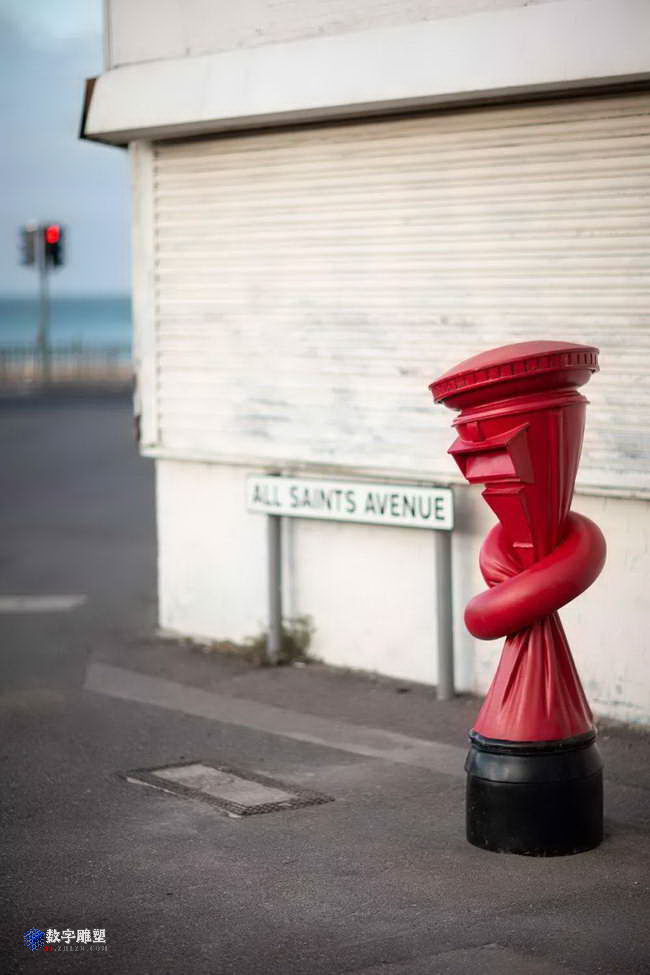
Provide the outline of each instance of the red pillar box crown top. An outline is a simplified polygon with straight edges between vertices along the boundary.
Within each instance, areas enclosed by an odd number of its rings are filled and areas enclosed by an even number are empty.
[[[587,400],[577,390],[598,368],[598,348],[562,342],[538,341],[515,344],[484,352],[461,363],[430,385],[434,400],[460,412],[454,423],[459,436],[449,450],[467,481],[486,485],[482,495],[500,520],[481,546],[480,569],[490,589],[471,600],[464,615],[469,631],[480,639],[507,637],[499,666],[474,730],[484,738],[515,742],[538,742],[572,738],[592,731],[592,717],[574,665],[557,610],[585,590],[599,574],[605,561],[605,543],[599,528],[588,519],[570,511],[583,434]]]

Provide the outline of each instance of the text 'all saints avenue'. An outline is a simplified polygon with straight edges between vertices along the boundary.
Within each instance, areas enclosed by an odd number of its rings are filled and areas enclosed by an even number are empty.
[[[450,529],[453,521],[451,491],[447,488],[340,481],[327,481],[270,476],[248,478],[248,510],[293,517],[326,518],[381,524]]]

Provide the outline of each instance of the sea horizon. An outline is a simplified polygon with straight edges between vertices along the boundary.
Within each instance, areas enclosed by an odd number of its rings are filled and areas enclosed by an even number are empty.
[[[132,339],[131,312],[131,297],[127,292],[99,294],[57,294],[51,296],[49,341],[52,347],[74,345],[90,349],[115,347],[130,348]],[[35,345],[39,322],[39,294],[6,294],[0,295],[0,349],[31,348]]]

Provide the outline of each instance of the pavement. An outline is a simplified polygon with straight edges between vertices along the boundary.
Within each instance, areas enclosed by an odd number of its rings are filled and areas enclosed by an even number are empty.
[[[545,975],[650,973],[650,778],[647,731],[600,723],[600,742],[606,765],[606,839],[600,848],[581,855],[542,859],[492,854],[465,842],[463,752],[479,701],[467,695],[439,703],[432,688],[310,665],[263,669],[247,659],[156,634],[153,464],[137,456],[128,401],[123,396],[5,398],[0,405],[0,726],[0,821],[2,830],[0,966],[1,972],[232,973],[239,975],[398,975]],[[316,791],[328,802],[235,818],[210,803],[131,782],[124,773],[193,761],[228,767],[278,780],[285,789]],[[74,940],[31,952],[22,942],[29,929],[74,933]]]

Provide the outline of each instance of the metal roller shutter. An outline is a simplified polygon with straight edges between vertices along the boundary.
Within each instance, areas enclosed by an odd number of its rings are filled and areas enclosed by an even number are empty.
[[[450,415],[431,406],[427,383],[453,363],[483,348],[534,337],[574,340],[600,346],[602,372],[587,390],[591,403],[580,478],[583,489],[650,492],[650,274],[650,94],[637,94],[450,112],[154,145],[152,171],[154,307],[158,449],[166,454],[317,465],[333,470],[386,472],[397,476],[454,477],[447,455]]]

